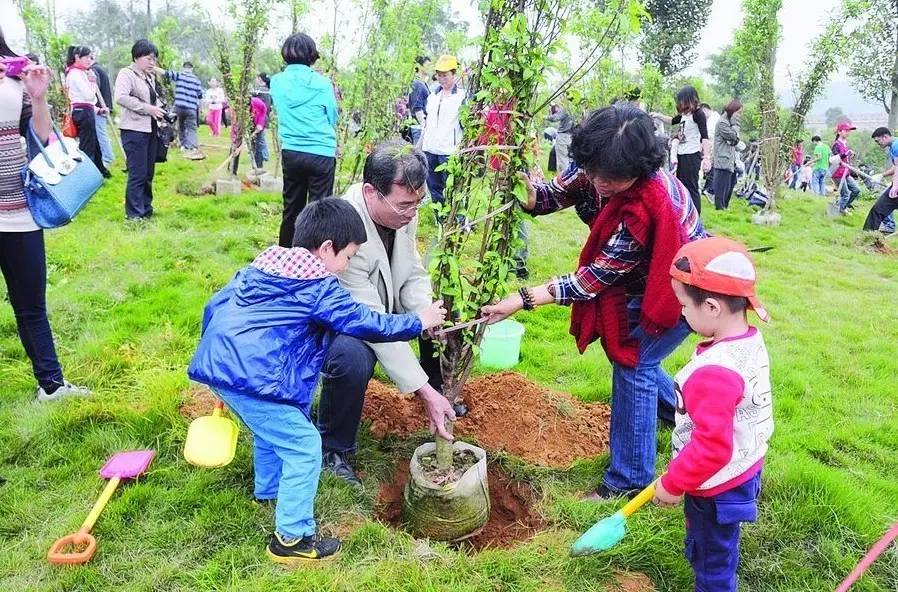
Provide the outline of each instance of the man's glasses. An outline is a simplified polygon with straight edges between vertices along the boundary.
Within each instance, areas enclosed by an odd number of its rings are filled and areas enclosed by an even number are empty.
[[[403,207],[398,207],[391,202],[382,192],[378,191],[379,194],[390,207],[397,215],[404,216],[412,212],[416,212],[422,204],[424,199],[424,188],[423,187],[419,190],[413,190],[418,197],[418,201],[411,205]],[[405,184],[394,181],[392,184],[407,188],[409,187]]]

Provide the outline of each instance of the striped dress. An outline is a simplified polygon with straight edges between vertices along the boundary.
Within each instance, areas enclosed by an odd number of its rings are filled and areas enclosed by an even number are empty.
[[[31,111],[23,85],[19,80],[7,77],[0,80],[0,232],[26,232],[38,230],[27,206],[21,172],[28,162],[27,155],[22,137],[26,133]]]

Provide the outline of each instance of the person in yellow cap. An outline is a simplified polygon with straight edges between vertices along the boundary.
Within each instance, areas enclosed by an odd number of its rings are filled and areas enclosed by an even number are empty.
[[[462,139],[462,131],[459,121],[459,111],[466,97],[464,89],[460,88],[456,81],[456,73],[459,66],[457,59],[451,55],[441,55],[434,66],[439,86],[432,91],[426,102],[426,110],[427,116],[421,136],[421,148],[426,155],[428,166],[427,186],[432,200],[437,203],[443,203],[444,198],[443,194],[447,178],[447,172],[435,170],[447,161],[450,155],[454,153]]]

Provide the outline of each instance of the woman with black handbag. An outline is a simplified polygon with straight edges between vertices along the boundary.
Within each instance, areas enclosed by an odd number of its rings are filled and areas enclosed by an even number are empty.
[[[130,220],[151,218],[153,211],[152,202],[153,198],[152,185],[159,148],[158,130],[160,121],[164,120],[165,112],[161,105],[153,74],[158,54],[157,48],[148,40],[141,39],[134,44],[131,51],[133,62],[130,66],[120,70],[116,78],[114,96],[115,102],[123,108],[119,126],[127,162],[128,178],[125,199],[126,218]]]
[[[52,76],[48,67],[28,63],[19,75],[15,72],[23,63],[7,45],[0,30],[0,140],[0,268],[6,284],[8,298],[14,310],[19,336],[32,365],[32,371],[39,384],[37,395],[38,401],[51,401],[66,396],[84,396],[92,394],[86,387],[73,385],[64,379],[62,369],[58,360],[46,308],[47,267],[43,232],[36,224],[28,208],[21,173],[29,162],[21,141],[21,136],[28,136],[29,126],[40,141],[46,143],[52,128],[46,94]]]

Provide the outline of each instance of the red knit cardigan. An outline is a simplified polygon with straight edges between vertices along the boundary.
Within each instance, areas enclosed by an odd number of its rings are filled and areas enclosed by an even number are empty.
[[[580,256],[579,266],[584,267],[592,263],[622,222],[647,251],[648,263],[648,276],[641,311],[640,324],[649,335],[657,335],[677,324],[681,315],[681,307],[672,289],[669,268],[676,253],[689,239],[664,183],[657,175],[636,182],[627,190],[612,197],[599,213],[592,225],[590,234]],[[616,285],[602,290],[594,299],[574,302],[572,309],[570,333],[575,337],[581,354],[598,337],[610,360],[628,367],[635,367],[639,360],[639,341],[631,337],[628,320],[626,286]]]

